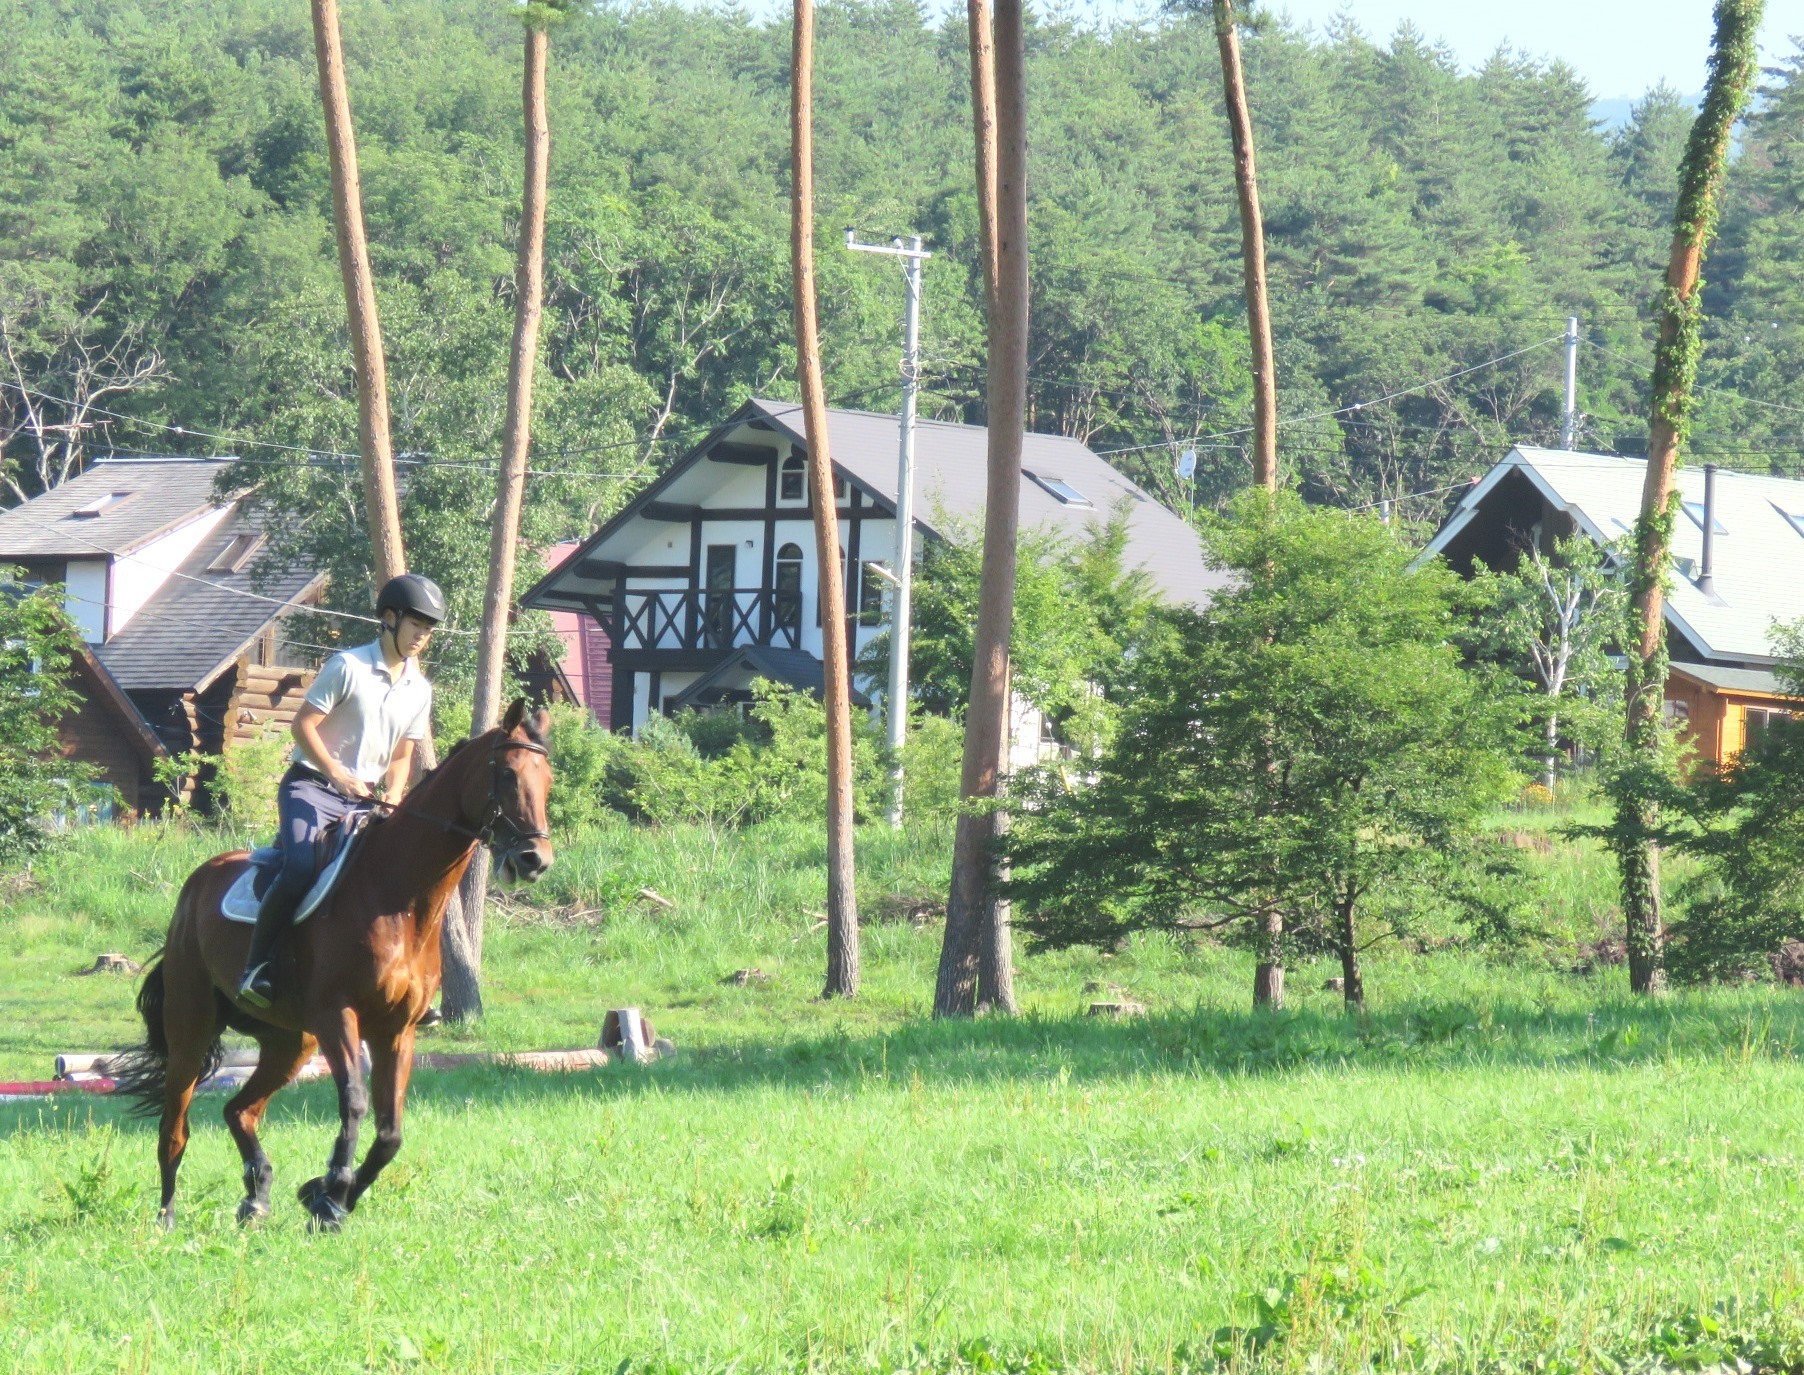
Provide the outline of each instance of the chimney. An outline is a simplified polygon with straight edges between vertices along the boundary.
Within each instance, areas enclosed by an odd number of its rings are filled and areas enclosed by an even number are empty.
[[[1713,552],[1716,504],[1715,497],[1716,474],[1717,468],[1715,464],[1706,464],[1704,468],[1705,483],[1703,508],[1701,561],[1697,584],[1699,590],[1707,596],[1714,596],[1713,575]]]

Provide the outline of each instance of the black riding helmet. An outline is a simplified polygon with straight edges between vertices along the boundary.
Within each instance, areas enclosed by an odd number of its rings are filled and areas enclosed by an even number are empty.
[[[381,589],[376,602],[377,611],[393,610],[400,614],[411,613],[436,624],[444,620],[446,613],[445,597],[437,584],[423,575],[408,573],[390,579]]]

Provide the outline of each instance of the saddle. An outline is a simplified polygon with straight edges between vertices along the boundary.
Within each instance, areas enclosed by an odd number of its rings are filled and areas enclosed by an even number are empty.
[[[324,906],[376,815],[373,809],[359,807],[322,829],[315,839],[317,878],[297,907],[290,925],[298,925]],[[254,925],[261,900],[282,863],[283,851],[276,845],[251,850],[247,865],[221,901],[221,914],[227,920]]]

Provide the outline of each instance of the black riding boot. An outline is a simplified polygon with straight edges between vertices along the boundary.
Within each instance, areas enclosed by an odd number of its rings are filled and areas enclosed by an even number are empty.
[[[260,903],[244,973],[238,989],[238,999],[258,1008],[268,1008],[274,999],[274,955],[291,921],[295,900],[279,874]]]

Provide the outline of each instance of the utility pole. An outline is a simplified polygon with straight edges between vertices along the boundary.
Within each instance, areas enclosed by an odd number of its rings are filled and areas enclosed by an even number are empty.
[[[1565,383],[1564,404],[1561,439],[1561,447],[1568,451],[1576,449],[1577,415],[1577,402],[1576,387],[1577,373],[1578,329],[1579,321],[1577,315],[1568,318],[1565,340]]]
[[[860,244],[853,227],[845,228],[847,250],[902,258],[906,285],[905,339],[901,365],[903,387],[899,429],[899,463],[893,559],[895,592],[892,613],[886,742],[891,758],[892,793],[889,817],[891,827],[899,829],[903,823],[904,781],[902,750],[906,740],[912,598],[913,484],[917,398],[920,376],[920,346],[919,335],[923,261],[933,255],[923,249],[920,235],[895,236],[889,245]]]

